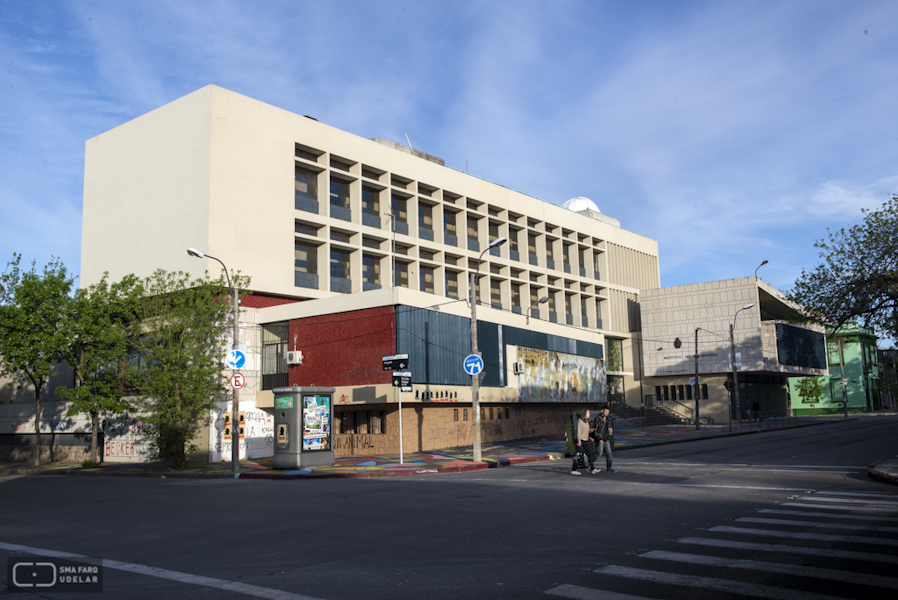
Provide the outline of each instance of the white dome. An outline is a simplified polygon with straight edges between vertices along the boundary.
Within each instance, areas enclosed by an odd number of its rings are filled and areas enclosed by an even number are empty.
[[[566,208],[575,212],[580,212],[586,210],[591,210],[599,213],[600,211],[596,204],[588,198],[582,197],[576,197],[569,200],[562,205],[563,208]]]

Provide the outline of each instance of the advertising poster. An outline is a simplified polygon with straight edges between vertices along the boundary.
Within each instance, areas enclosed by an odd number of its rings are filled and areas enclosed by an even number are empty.
[[[524,363],[524,372],[518,379],[521,402],[564,402],[603,403],[606,397],[606,374],[603,360],[594,358],[542,350],[518,347],[518,359]]]
[[[303,396],[303,423],[302,450],[330,450],[330,426],[331,420],[330,396]]]

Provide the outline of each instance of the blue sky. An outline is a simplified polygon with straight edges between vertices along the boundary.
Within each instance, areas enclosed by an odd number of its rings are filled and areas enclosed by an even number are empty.
[[[789,290],[800,273],[818,263],[814,240],[862,220],[861,208],[878,208],[898,186],[898,3],[887,1],[692,2],[548,1],[213,1],[0,0],[0,266],[18,252],[40,264],[58,255],[75,274],[79,271],[84,148],[87,139],[211,83],[363,136],[389,138],[443,158],[450,166],[556,204],[584,195],[628,229],[659,241],[662,286],[749,276],[766,259],[758,275],[781,290]]]

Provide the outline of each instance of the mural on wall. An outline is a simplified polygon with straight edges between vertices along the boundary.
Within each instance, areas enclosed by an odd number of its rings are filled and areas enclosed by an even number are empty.
[[[517,356],[524,364],[524,373],[518,376],[518,383],[521,402],[563,402],[604,403],[607,395],[606,382],[606,371],[603,360],[599,359],[544,350],[539,350],[519,347]]]
[[[243,414],[245,421],[243,425],[244,432],[243,436],[239,436],[239,458],[249,460],[274,456],[274,429],[273,416],[267,412],[256,407],[255,400],[239,401],[239,412]],[[231,401],[215,402],[215,407],[210,411],[209,432],[209,462],[213,463],[231,460],[232,448],[232,441],[224,436],[225,422],[225,416],[231,414]]]

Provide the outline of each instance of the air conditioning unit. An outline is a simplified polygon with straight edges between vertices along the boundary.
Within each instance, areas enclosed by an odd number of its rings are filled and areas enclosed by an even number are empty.
[[[303,360],[303,356],[302,351],[287,351],[287,365],[298,365],[302,364]]]
[[[525,366],[523,361],[518,361],[514,363],[513,364],[513,373],[517,375],[523,374],[525,370]]]

